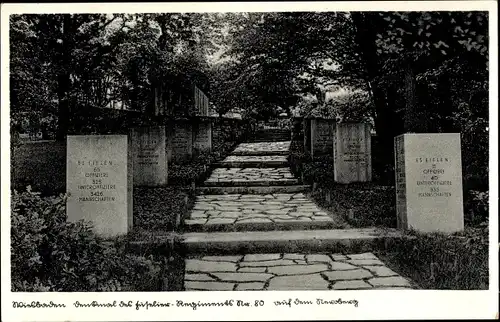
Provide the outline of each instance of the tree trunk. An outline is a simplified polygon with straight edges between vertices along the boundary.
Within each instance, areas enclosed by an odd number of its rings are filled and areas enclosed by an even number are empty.
[[[414,72],[412,67],[408,61],[404,68],[405,103],[404,124],[405,132],[418,132],[423,130],[422,121],[419,115],[417,107],[416,96],[416,81]]]
[[[440,101],[443,106],[439,106],[439,109],[442,114],[441,122],[440,126],[441,132],[445,132],[452,133],[460,130],[456,128],[452,118],[453,114],[453,103],[451,99],[451,95],[450,90],[451,87],[449,77],[450,79],[450,74],[446,71],[441,77],[438,83],[438,92],[440,97]]]
[[[71,89],[71,81],[69,69],[71,61],[71,51],[72,45],[71,39],[73,30],[72,21],[72,17],[68,14],[63,15],[62,28],[62,43],[60,47],[61,67],[58,77],[58,124],[56,134],[56,140],[64,140],[68,132],[69,126],[69,115],[70,117],[69,108],[69,99],[68,95]]]
[[[370,19],[366,17],[367,13],[353,13],[352,17],[355,29],[355,39],[360,51],[361,63],[365,68],[365,74],[366,80],[371,90],[374,105],[375,123],[375,129],[377,133],[384,131],[385,125],[381,116],[386,114],[385,111],[388,107],[385,100],[384,91],[378,87],[377,82],[373,80],[379,75],[379,66],[377,58],[377,50],[375,42],[376,36],[376,29]]]

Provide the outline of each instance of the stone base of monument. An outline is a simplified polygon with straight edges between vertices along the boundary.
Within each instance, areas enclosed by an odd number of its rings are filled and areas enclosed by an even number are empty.
[[[82,220],[92,222],[96,234],[105,237],[111,237],[128,233],[131,229],[133,224],[132,205],[132,198],[133,164],[128,135],[81,135],[81,136],[67,136],[67,162],[66,171],[68,200],[67,201],[67,221],[74,222]]]
[[[395,138],[396,190],[396,202],[398,227],[402,229],[413,229],[423,232],[439,232],[452,233],[464,230],[461,151],[460,134],[454,133],[443,133],[435,134],[427,133],[425,134],[405,134]]]

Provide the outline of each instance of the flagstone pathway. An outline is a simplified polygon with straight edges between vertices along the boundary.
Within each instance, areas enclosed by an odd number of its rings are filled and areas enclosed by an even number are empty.
[[[199,259],[186,259],[185,290],[190,291],[198,290],[217,291],[270,290],[353,290],[411,288],[410,282],[385,266],[376,256],[370,253],[345,255],[339,254],[330,254],[273,253],[269,254],[251,254],[232,256],[205,256]]]
[[[390,269],[371,252],[342,254],[331,248],[323,253],[316,250],[317,246],[349,245],[361,242],[369,243],[378,237],[356,230],[341,230],[346,224],[339,216],[335,216],[322,209],[307,197],[308,187],[301,184],[290,171],[286,157],[290,145],[289,141],[241,143],[226,159],[218,163],[210,176],[199,190],[199,194],[189,218],[185,220],[185,239],[193,241],[205,251],[188,254],[185,264],[184,289],[188,291],[204,290],[223,291],[258,290],[351,290],[412,288],[412,283]],[[297,233],[307,237],[299,245],[305,251],[295,252]],[[272,252],[258,253],[259,245],[275,248]],[[257,240],[251,241],[253,231],[262,231]],[[282,238],[291,240],[289,245],[277,241]],[[339,236],[350,236],[339,242]],[[310,230],[316,232],[311,237]]]

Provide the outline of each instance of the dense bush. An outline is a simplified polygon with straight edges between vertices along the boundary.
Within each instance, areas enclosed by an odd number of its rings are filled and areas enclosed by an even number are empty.
[[[207,172],[209,168],[207,164],[194,161],[190,163],[177,164],[173,164],[169,165],[168,176],[168,184],[175,186],[190,186],[193,182],[196,183],[200,182],[205,177]]]
[[[489,191],[484,192],[472,190],[466,192],[464,196],[464,210],[466,223],[467,223],[471,226],[476,226],[480,224],[487,224],[489,221]]]
[[[65,197],[62,195],[54,197],[42,197],[28,187],[27,191],[22,193],[14,192],[12,196],[11,235],[11,268],[12,291],[147,291],[159,290],[159,278],[160,264],[152,258],[147,258],[126,253],[124,249],[114,244],[110,244],[95,236],[90,225],[84,222],[70,223],[66,222],[65,205]]]
[[[24,190],[26,186],[30,185],[35,190],[47,194],[61,193],[65,192],[66,178],[66,144],[61,142],[39,142],[35,143],[30,143],[22,144],[12,149],[11,160],[11,184],[13,189],[20,190]]]
[[[398,272],[414,281],[421,287],[425,289],[452,289],[457,290],[488,289],[489,272],[488,237],[488,226],[480,228],[468,228],[464,232],[452,235],[434,234],[420,234],[410,231],[410,238],[404,238],[388,252],[377,254]]]
[[[334,184],[334,165],[333,160],[329,157],[318,157],[313,161],[303,164],[302,171],[302,176],[305,182],[309,184],[315,183],[320,187],[325,186],[329,186]]]
[[[187,189],[181,189],[178,187],[164,187],[144,188],[134,188],[134,231],[171,231],[176,228],[177,220],[181,221],[188,212],[188,210],[194,202],[194,191]]]
[[[395,192],[393,187],[383,186],[378,186],[368,183],[359,183],[346,185],[334,184],[326,188],[319,188],[312,193],[312,196],[318,204],[327,207],[334,213],[339,214],[353,227],[388,227],[395,228],[397,224],[396,220],[395,203]]]

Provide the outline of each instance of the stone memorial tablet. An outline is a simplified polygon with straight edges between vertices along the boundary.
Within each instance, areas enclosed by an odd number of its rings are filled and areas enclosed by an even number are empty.
[[[196,153],[205,152],[210,152],[212,149],[212,122],[209,120],[201,120],[197,122],[196,130],[194,134],[194,148]]]
[[[191,158],[193,153],[193,137],[192,124],[187,121],[179,121],[174,124],[171,147],[172,147],[172,160],[177,161],[183,161]]]
[[[132,164],[127,135],[85,135],[83,136],[67,136],[67,165],[66,174],[68,199],[67,204],[67,213],[68,221],[75,222],[81,220],[92,221],[96,234],[107,237],[125,234],[132,228]]]
[[[441,133],[439,134],[405,134],[395,138],[396,192],[396,203],[398,223],[398,227],[402,229],[413,229],[423,232],[441,232],[450,233],[464,230],[461,153],[460,134],[452,133]]]
[[[371,181],[372,177],[371,154],[371,125],[364,123],[339,123],[336,127],[336,139],[333,146],[334,154],[334,178],[336,182],[347,184],[353,182],[366,182]]]
[[[335,134],[335,120],[321,119],[311,119],[310,121],[311,131],[310,129],[311,147],[311,155],[313,158],[321,156],[333,156],[333,147],[332,147]]]
[[[168,169],[166,151],[166,135],[164,126],[151,127],[137,128],[131,130],[133,165],[134,174],[133,176],[134,186],[159,186],[167,184],[167,173]]]

